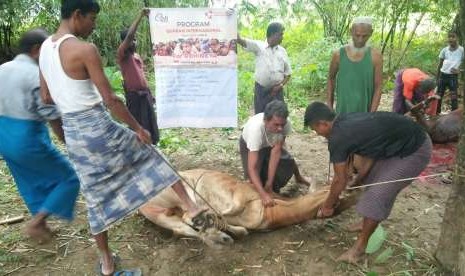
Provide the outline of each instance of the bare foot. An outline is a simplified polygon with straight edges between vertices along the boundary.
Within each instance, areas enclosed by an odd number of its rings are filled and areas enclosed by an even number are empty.
[[[37,223],[33,221],[29,223],[28,224],[25,229],[25,234],[37,242],[41,244],[50,241],[53,235],[52,232],[45,222],[41,223]]]
[[[351,264],[355,264],[360,260],[364,253],[363,249],[362,251],[361,251],[354,247],[352,247],[344,253],[338,257],[337,261],[350,263]]]
[[[347,227],[347,231],[350,232],[359,232],[361,231],[363,226],[363,222],[361,221],[362,222],[358,222],[351,225]]]
[[[101,275],[113,275],[115,272],[117,263],[119,258],[115,255],[113,254],[109,254],[111,255],[103,255],[99,261],[98,266],[98,271],[100,274]]]

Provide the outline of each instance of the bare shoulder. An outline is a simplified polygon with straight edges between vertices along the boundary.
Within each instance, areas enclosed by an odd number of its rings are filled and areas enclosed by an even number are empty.
[[[333,50],[331,58],[331,62],[330,66],[333,65],[337,65],[339,63],[340,57],[340,50],[339,48],[334,50]]]
[[[371,53],[373,58],[380,59],[382,59],[382,55],[381,51],[377,50],[379,49],[371,48]]]
[[[63,42],[61,46],[61,52],[64,52],[69,54],[73,56],[77,55],[83,57],[88,57],[88,55],[98,54],[98,52],[96,46],[92,43],[82,41],[76,38],[70,38]]]
[[[95,44],[86,42],[81,42],[82,44],[81,48],[83,52],[83,53],[91,55],[99,55],[99,53],[98,49]]]
[[[332,53],[332,57],[333,59],[335,58],[339,59],[340,55],[340,48],[336,48],[338,49],[334,49]]]

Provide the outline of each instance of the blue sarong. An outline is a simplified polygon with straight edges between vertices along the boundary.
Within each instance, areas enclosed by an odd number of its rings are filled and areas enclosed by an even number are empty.
[[[100,105],[88,110],[64,114],[62,118],[68,152],[70,159],[75,167],[81,183],[81,188],[87,204],[89,221],[91,233],[95,235],[108,229],[111,225],[125,217],[145,203],[165,188],[173,184],[179,180],[178,175],[165,160],[160,152],[150,145],[141,143],[133,131],[113,121],[104,107]]]
[[[68,161],[54,146],[51,142],[48,130],[45,123],[37,121],[16,119],[4,116],[0,116],[0,153],[3,157],[14,179],[19,191],[32,215],[42,212],[69,220],[73,218],[75,203],[79,190],[79,182],[76,174]]]

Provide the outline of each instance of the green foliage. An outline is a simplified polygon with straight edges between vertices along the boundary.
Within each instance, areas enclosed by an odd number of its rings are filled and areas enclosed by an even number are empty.
[[[384,242],[386,238],[387,234],[383,227],[379,224],[377,228],[374,232],[370,237],[365,251],[367,254],[371,254],[379,250]]]
[[[24,237],[22,236],[20,232],[16,231],[4,231],[2,236],[0,240],[0,246],[3,248],[10,247],[22,241],[23,241]]]
[[[189,141],[181,135],[180,136],[180,131],[176,129],[170,130],[172,129],[165,129],[161,131],[161,137],[158,146],[167,154],[175,152],[189,143]]]
[[[17,255],[12,254],[9,252],[3,249],[0,249],[0,263],[17,263],[21,261],[21,257]]]
[[[402,245],[406,251],[406,255],[405,253],[406,258],[408,261],[412,261],[414,259],[415,255],[415,253],[414,248],[405,242],[402,242]]]
[[[386,249],[376,257],[375,262],[377,264],[379,264],[386,263],[388,259],[392,257],[394,250],[390,247],[389,247]]]
[[[119,70],[116,66],[111,66],[113,67],[106,67],[104,68],[104,72],[110,83],[112,89],[118,96],[123,97],[124,97],[124,90],[122,85],[123,83],[123,78],[120,71]]]

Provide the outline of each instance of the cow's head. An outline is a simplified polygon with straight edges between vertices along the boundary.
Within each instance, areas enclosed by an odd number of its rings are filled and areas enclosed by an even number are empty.
[[[234,240],[230,235],[225,232],[227,228],[226,222],[222,218],[215,214],[211,212],[207,211],[191,220],[189,219],[185,222],[197,232],[201,240],[211,247],[216,248],[220,248],[226,245],[233,244]]]

